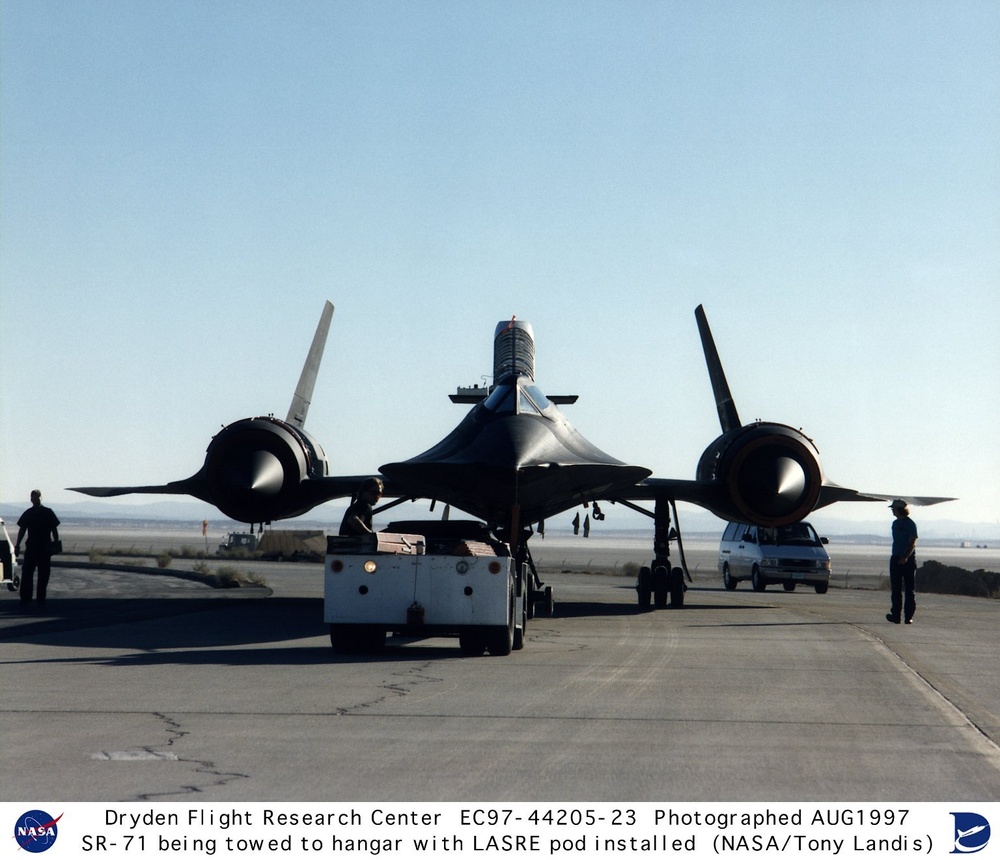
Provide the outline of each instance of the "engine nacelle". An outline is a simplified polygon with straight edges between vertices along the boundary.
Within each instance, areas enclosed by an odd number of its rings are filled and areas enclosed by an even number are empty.
[[[223,428],[209,444],[202,472],[211,501],[227,516],[242,522],[266,522],[303,513],[299,490],[304,479],[326,477],[328,468],[324,452],[316,441],[302,430],[272,416],[239,420]]]
[[[800,431],[782,424],[756,423],[733,430],[716,439],[703,453],[697,469],[697,480],[718,482],[723,492],[717,504],[711,507],[712,512],[725,519],[772,527],[785,525],[802,520],[813,510],[819,498],[823,482],[819,453],[813,442]]]

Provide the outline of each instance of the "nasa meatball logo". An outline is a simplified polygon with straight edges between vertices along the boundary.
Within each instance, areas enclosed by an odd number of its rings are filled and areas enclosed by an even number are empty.
[[[55,818],[42,810],[32,810],[22,814],[17,821],[14,828],[14,837],[20,849],[33,853],[41,853],[54,846],[58,833],[57,823],[62,814]]]
[[[958,813],[953,812],[954,824],[954,847],[951,853],[974,853],[983,850],[990,841],[990,825],[987,819],[980,815],[966,812]]]

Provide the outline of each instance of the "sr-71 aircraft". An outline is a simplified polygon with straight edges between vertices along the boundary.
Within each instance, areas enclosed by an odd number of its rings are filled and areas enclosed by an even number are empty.
[[[544,588],[531,561],[527,538],[548,518],[577,506],[593,506],[596,518],[602,518],[599,502],[622,504],[653,519],[653,562],[640,570],[637,587],[640,606],[682,606],[685,588],[683,546],[676,523],[678,501],[697,504],[723,519],[773,527],[799,522],[815,509],[840,501],[873,501],[901,498],[913,505],[930,505],[950,499],[855,491],[825,480],[817,447],[801,430],[775,422],[741,423],[703,307],[694,310],[723,433],[701,455],[693,481],[652,477],[651,469],[622,462],[594,446],[573,427],[557,406],[575,401],[575,396],[546,396],[535,382],[533,331],[529,323],[514,318],[498,323],[494,335],[493,385],[461,390],[451,400],[475,404],[454,430],[432,448],[405,461],[385,464],[378,469],[389,501],[377,513],[401,503],[421,499],[444,503],[483,521],[490,531],[510,544],[517,560],[530,566],[528,607],[539,599],[551,612],[551,589]],[[323,448],[304,428],[334,308],[326,302],[286,419],[269,416],[242,419],[224,427],[209,443],[202,468],[188,479],[152,486],[71,488],[87,495],[106,497],[133,493],[186,494],[208,502],[232,519],[252,524],[299,516],[325,501],[354,495],[367,475],[331,476]],[[464,525],[450,522],[421,522],[418,530],[454,531]],[[670,544],[676,540],[682,567],[670,565]]]

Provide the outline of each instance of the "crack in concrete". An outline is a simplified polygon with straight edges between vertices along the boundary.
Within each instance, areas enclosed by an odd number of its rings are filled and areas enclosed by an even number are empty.
[[[190,731],[184,729],[178,721],[163,713],[153,711],[152,716],[164,724],[164,730],[168,736],[166,743],[141,748],[146,752],[159,757],[164,755],[160,750],[165,748],[172,760],[185,765],[194,765],[194,773],[202,774],[209,778],[205,785],[183,784],[174,790],[142,793],[136,795],[135,800],[144,801],[163,800],[172,797],[198,795],[211,788],[221,787],[240,779],[251,779],[250,775],[236,772],[229,772],[219,769],[215,762],[184,757],[171,748],[190,735]]]
[[[402,698],[408,696],[420,685],[430,683],[443,683],[443,678],[426,674],[432,664],[429,660],[419,665],[409,667],[404,670],[393,672],[380,686],[386,693],[368,701],[337,708],[334,712],[336,716],[352,716],[385,703],[395,698]],[[392,680],[397,677],[402,680]]]

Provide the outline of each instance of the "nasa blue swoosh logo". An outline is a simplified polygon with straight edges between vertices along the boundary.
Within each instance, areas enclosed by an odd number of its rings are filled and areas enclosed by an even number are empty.
[[[20,849],[33,853],[42,853],[53,846],[58,835],[58,829],[57,824],[62,814],[55,818],[44,811],[38,810],[31,810],[24,813],[18,818],[14,828],[14,837]]]
[[[951,812],[954,819],[954,849],[949,853],[974,853],[983,850],[989,842],[991,833],[989,821],[978,813],[962,812]]]

